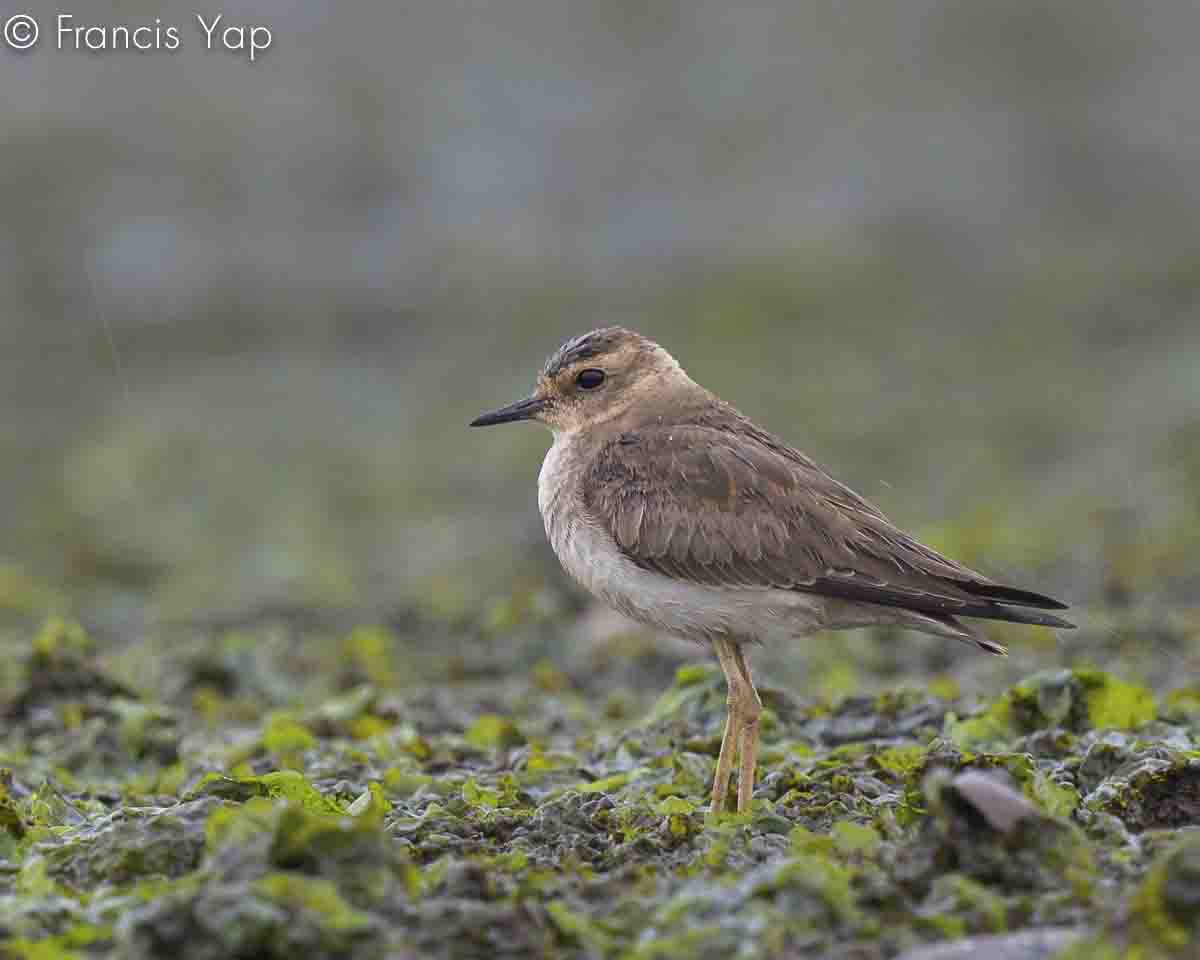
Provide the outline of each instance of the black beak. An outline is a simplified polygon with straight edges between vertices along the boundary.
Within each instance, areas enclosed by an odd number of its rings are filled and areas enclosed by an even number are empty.
[[[488,426],[511,422],[533,419],[547,405],[541,397],[533,396],[481,415],[472,421],[468,426],[475,427]]]

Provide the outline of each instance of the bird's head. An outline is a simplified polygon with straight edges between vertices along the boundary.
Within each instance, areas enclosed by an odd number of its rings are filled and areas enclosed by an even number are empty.
[[[478,417],[469,425],[486,426],[529,419],[541,421],[556,433],[569,433],[605,422],[621,415],[635,405],[660,400],[668,402],[672,392],[693,383],[667,351],[646,337],[622,327],[609,327],[592,331],[567,341],[549,357],[539,374],[533,391],[529,397]]]

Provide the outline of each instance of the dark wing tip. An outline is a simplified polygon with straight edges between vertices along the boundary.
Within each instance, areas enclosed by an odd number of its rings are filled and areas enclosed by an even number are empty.
[[[1051,627],[1061,629],[1076,629],[1076,624],[1055,616],[1047,614],[1041,614],[1024,611],[1018,611],[1022,619],[1014,621],[1035,625]]]
[[[1052,614],[1039,612],[1043,610],[1066,610],[1069,605],[1048,596],[1031,591],[990,583],[972,581],[959,584],[963,590],[982,602],[977,606],[989,612],[965,614],[988,619],[1006,620],[1011,622],[1065,629],[1075,629],[1075,624]]]
[[[952,609],[955,616],[1008,622],[1026,625],[1041,626],[1062,629],[1075,629],[1076,625],[1052,614],[1044,613],[1034,610],[1022,609],[988,601],[967,602]],[[921,609],[919,604],[931,602],[927,599],[904,604],[916,609]]]
[[[990,583],[968,581],[961,584],[962,588],[972,595],[1002,603],[1044,609],[1063,610],[1068,609],[1069,605],[1048,596],[1031,591]]]

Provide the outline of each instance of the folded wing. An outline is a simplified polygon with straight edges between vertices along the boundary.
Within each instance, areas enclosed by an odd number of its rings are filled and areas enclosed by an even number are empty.
[[[904,608],[939,618],[963,616],[1067,628],[1073,624],[1043,611],[1065,609],[1067,605],[1041,594],[1001,585],[919,543],[889,522],[874,506],[837,481],[803,455],[743,420],[737,433],[705,425],[653,426],[626,433],[607,444],[593,461],[585,486],[584,507],[606,525],[622,551],[641,567],[700,585],[789,589],[849,600]]]

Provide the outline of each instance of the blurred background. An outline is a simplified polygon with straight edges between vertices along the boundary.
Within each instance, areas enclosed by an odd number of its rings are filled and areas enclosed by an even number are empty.
[[[696,378],[814,457],[908,528],[990,574],[1071,599],[1085,626],[1139,618],[1197,629],[1191,609],[1200,583],[1200,66],[1197,4],[911,0],[905,4],[669,2],[356,3],[256,2],[223,8],[137,1],[90,5],[74,25],[176,25],[178,51],[56,50],[55,10],[30,9],[43,33],[33,50],[0,49],[0,497],[0,612],[10,623],[68,610],[121,642],[178,623],[233,623],[262,611],[333,611],[349,624],[396,616],[399,610],[504,624],[523,609],[582,610],[543,539],[534,482],[549,436],[534,426],[470,432],[473,415],[524,395],[545,355],[568,335],[618,322],[661,340]],[[268,51],[207,49],[195,14],[272,31]]]

